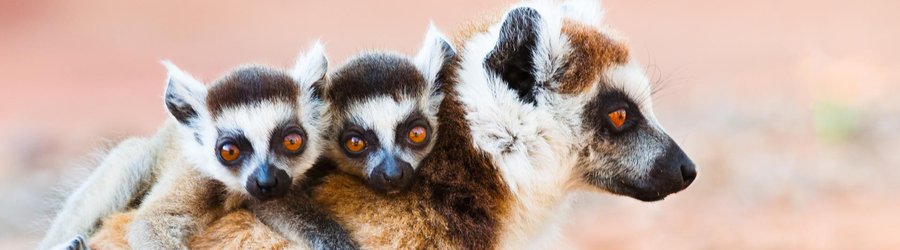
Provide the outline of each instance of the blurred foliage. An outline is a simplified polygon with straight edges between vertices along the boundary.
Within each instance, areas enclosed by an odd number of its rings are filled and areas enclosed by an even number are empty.
[[[826,141],[834,143],[839,143],[849,141],[856,134],[861,124],[862,113],[859,109],[833,100],[816,101],[812,108],[814,120],[815,133],[817,137]]]

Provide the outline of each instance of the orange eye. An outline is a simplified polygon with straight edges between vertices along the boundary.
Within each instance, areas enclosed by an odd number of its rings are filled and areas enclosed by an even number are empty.
[[[610,120],[615,127],[616,129],[620,129],[624,124],[628,115],[624,109],[619,109],[608,114],[608,116]]]
[[[220,157],[224,160],[228,162],[234,161],[238,159],[240,155],[240,150],[236,145],[228,143],[221,146],[220,151]]]
[[[424,127],[420,126],[417,126],[409,131],[408,133],[408,137],[411,142],[415,144],[419,144],[424,142],[427,137],[427,131]]]
[[[349,152],[354,153],[358,153],[364,150],[366,146],[366,144],[364,140],[358,137],[352,137],[345,142],[345,147]]]
[[[303,139],[299,134],[293,133],[284,137],[283,141],[282,143],[285,150],[292,153],[297,151],[300,150],[303,144]]]

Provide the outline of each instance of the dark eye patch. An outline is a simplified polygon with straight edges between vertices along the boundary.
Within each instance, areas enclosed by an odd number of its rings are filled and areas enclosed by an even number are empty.
[[[250,157],[253,153],[253,146],[240,130],[229,130],[217,129],[218,138],[215,145],[214,154],[217,155],[217,159],[224,165],[232,168],[241,165],[244,160]],[[224,160],[218,151],[226,144],[232,144],[238,147],[241,153],[238,158],[238,159],[231,161]]]
[[[408,117],[398,124],[395,128],[395,141],[398,146],[405,146],[414,149],[421,149],[428,145],[428,143],[432,136],[432,128],[423,114],[417,110],[407,116]],[[408,139],[408,131],[418,126],[422,126],[426,132],[426,139],[420,144],[411,143]]]
[[[292,118],[285,121],[274,129],[273,130],[270,136],[269,149],[272,153],[283,155],[291,157],[301,155],[305,151],[308,137],[305,131],[296,118]],[[294,133],[295,133],[301,136],[302,140],[301,148],[295,152],[290,152],[284,148],[282,144],[285,137]]]
[[[380,148],[380,143],[378,138],[374,131],[367,130],[355,124],[348,123],[340,130],[342,131],[340,135],[337,139],[338,144],[346,155],[351,158],[358,158],[363,157],[369,153]],[[349,152],[344,146],[346,141],[353,137],[359,137],[365,141],[366,148],[361,152],[357,153]]]
[[[616,135],[626,133],[636,126],[644,122],[644,118],[639,109],[636,103],[631,100],[627,95],[620,91],[616,90],[607,90],[600,93],[585,106],[584,111],[584,124],[599,134],[604,135]],[[620,109],[626,110],[627,116],[626,121],[620,128],[616,128],[610,120],[608,114]]]

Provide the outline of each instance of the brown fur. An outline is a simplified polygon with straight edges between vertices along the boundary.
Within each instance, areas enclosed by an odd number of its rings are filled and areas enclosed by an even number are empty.
[[[408,192],[391,196],[385,196],[371,191],[357,178],[348,175],[336,174],[324,177],[322,184],[313,189],[313,198],[327,208],[353,235],[363,248],[380,249],[447,249],[451,248],[486,249],[497,247],[501,224],[511,208],[511,195],[487,156],[475,151],[465,119],[465,113],[453,88],[455,73],[450,71],[442,73],[446,96],[439,113],[440,124],[439,139],[432,152],[422,163],[417,181]],[[586,25],[565,20],[562,31],[571,41],[572,51],[560,76],[560,92],[575,93],[586,90],[599,76],[599,72],[613,64],[627,62],[628,51],[624,44],[616,42]],[[234,245],[279,248],[284,246],[286,239],[264,226],[254,217],[242,211],[232,213],[213,223],[209,230],[192,239],[191,246],[198,248],[228,248]],[[476,34],[484,33],[498,18],[481,20],[467,24],[453,38],[459,52],[463,49],[464,42]],[[223,241],[223,239],[240,239],[235,241]]]
[[[464,111],[453,88],[455,81],[455,68],[458,63],[455,59],[440,75],[446,94],[438,115],[440,123],[439,139],[431,153],[421,164],[417,181],[407,192],[391,196],[380,195],[370,190],[357,178],[339,174],[324,177],[322,184],[313,189],[313,198],[324,206],[352,233],[363,248],[384,249],[411,248],[438,249],[458,248],[471,249],[484,249],[496,247],[502,220],[510,209],[511,195],[487,156],[475,151],[466,122]],[[231,232],[209,232],[224,237],[236,237],[249,233],[243,228],[222,228]],[[272,233],[243,243],[259,244],[282,238]],[[192,244],[218,243],[208,236],[200,240],[194,240]]]
[[[298,86],[292,78],[286,73],[269,69],[261,66],[250,66],[235,70],[224,77],[218,80],[210,86],[206,101],[212,116],[215,117],[225,108],[256,103],[265,100],[275,100],[282,101],[286,103],[296,103],[297,96],[299,96],[299,90]]]
[[[564,20],[562,27],[562,34],[568,37],[571,48],[571,52],[568,56],[560,76],[559,83],[560,81],[559,92],[567,94],[572,94],[579,93],[596,83],[601,73],[605,71],[611,65],[627,63],[629,56],[627,46],[621,42],[617,42],[599,32],[594,28],[584,24],[568,20]]]
[[[238,210],[224,216],[213,223],[207,228],[206,233],[198,234],[190,240],[190,245],[191,249],[246,249],[250,248],[257,249],[284,249],[288,247],[290,242],[276,233],[262,223],[251,213],[245,210]],[[244,232],[238,235],[229,233],[229,232]]]
[[[461,52],[465,50],[465,43],[470,40],[473,36],[487,32],[491,25],[498,23],[502,16],[500,13],[495,15],[486,15],[485,17],[468,22],[463,24],[461,28],[457,30],[453,37],[451,39],[458,53],[456,54],[465,54]]]
[[[102,227],[87,241],[91,249],[103,250],[110,249],[129,249],[130,247],[127,242],[126,235],[127,229],[134,217],[134,211],[111,215],[102,221]]]
[[[260,222],[249,212],[245,210],[236,210],[220,218],[214,222],[202,233],[198,234],[189,241],[190,249],[245,249],[250,246],[254,249],[285,249],[289,244],[288,240],[282,237]],[[91,249],[103,250],[110,249],[130,249],[126,237],[126,230],[135,215],[133,211],[111,215],[103,220],[101,230],[94,234],[88,243]]]

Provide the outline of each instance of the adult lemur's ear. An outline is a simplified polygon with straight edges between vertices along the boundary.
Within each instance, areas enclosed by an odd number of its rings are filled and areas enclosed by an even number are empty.
[[[536,62],[545,58],[537,58],[542,33],[546,31],[542,24],[542,18],[538,11],[530,7],[519,7],[509,11],[505,17],[499,32],[499,36],[495,46],[485,59],[485,67],[499,76],[512,89],[516,91],[520,99],[526,103],[535,103],[535,92],[537,88],[537,78],[536,65],[543,62]]]
[[[320,41],[316,41],[311,49],[307,53],[299,55],[291,74],[291,75],[300,86],[301,93],[310,93],[312,97],[316,98],[320,97],[325,84],[328,65],[328,60],[323,46]]]
[[[441,32],[432,24],[431,24],[424,40],[422,47],[414,59],[417,67],[425,78],[431,97],[440,94],[442,84],[440,77],[441,72],[447,69],[456,55],[455,49],[453,47]]]
[[[189,125],[201,116],[207,114],[205,104],[207,93],[207,88],[199,81],[187,73],[183,71],[169,61],[160,62],[168,69],[168,80],[165,92],[164,100],[168,111],[178,122],[185,125]]]

